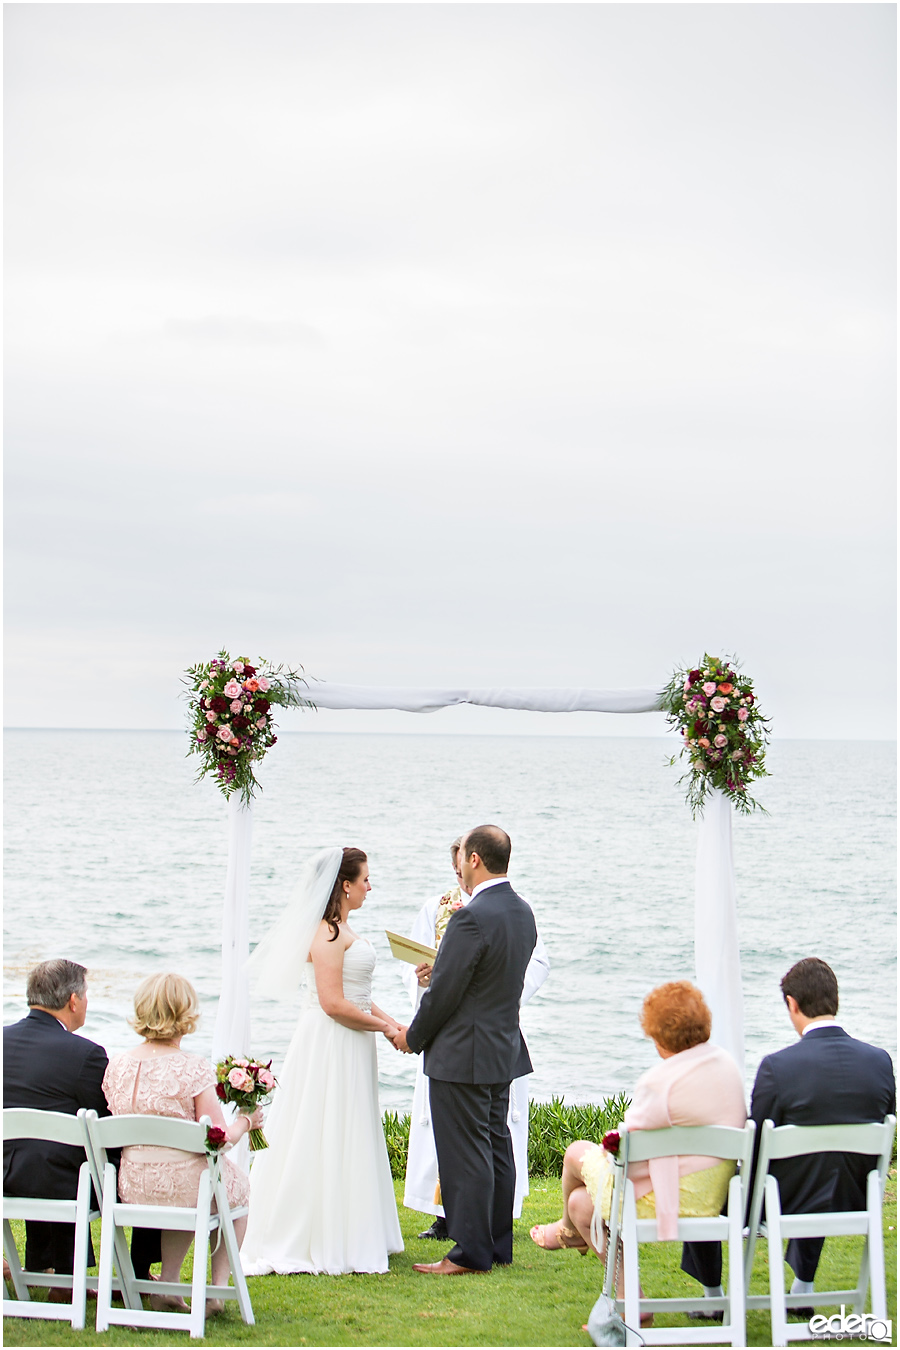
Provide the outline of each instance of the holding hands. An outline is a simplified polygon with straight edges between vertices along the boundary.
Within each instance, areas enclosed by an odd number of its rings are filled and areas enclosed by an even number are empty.
[[[396,1026],[386,1028],[384,1033],[386,1037],[397,1050],[403,1053],[410,1054],[415,1053],[409,1048],[406,1038],[407,1026]]]

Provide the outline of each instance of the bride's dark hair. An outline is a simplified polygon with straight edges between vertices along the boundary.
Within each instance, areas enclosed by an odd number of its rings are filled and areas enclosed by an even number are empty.
[[[345,881],[352,883],[356,881],[364,864],[368,862],[366,853],[357,848],[344,847],[343,856],[331,894],[325,908],[323,917],[333,931],[329,941],[335,941],[339,935],[339,926],[343,893],[343,885]]]

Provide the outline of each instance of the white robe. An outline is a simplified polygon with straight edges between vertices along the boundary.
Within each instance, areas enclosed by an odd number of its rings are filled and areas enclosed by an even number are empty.
[[[438,1176],[437,1159],[430,1114],[428,1081],[424,1073],[423,1057],[419,1055],[410,1124],[408,1157],[403,1206],[428,1214],[444,1215],[443,1207],[434,1200]],[[528,1078],[524,1076],[511,1082],[508,1122],[512,1141],[516,1172],[514,1218],[520,1218],[523,1198],[528,1194]],[[526,971],[520,1006],[526,1004],[547,978],[551,965],[540,935]],[[426,903],[419,912],[410,935],[415,941],[434,946],[436,917],[442,896],[437,896]],[[413,1012],[417,1010],[424,990],[417,983],[414,967],[410,965],[404,969],[404,979],[412,1002]],[[463,903],[469,902],[464,892]]]

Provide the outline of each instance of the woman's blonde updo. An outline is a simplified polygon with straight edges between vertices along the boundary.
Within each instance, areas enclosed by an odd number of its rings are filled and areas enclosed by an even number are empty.
[[[138,1034],[147,1040],[166,1040],[192,1034],[195,1030],[200,1017],[199,1000],[195,989],[186,978],[176,974],[163,973],[149,976],[139,985],[134,998],[135,1015],[130,1023]]]
[[[711,1026],[711,1014],[700,990],[689,981],[678,981],[664,984],[651,991],[644,1000],[641,1013],[641,1026],[645,1034],[669,1052],[675,1054],[709,1040]]]

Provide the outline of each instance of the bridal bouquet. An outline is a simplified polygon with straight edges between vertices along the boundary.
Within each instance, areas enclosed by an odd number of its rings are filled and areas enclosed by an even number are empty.
[[[277,1082],[271,1071],[271,1060],[267,1063],[230,1056],[216,1065],[216,1093],[220,1100],[237,1105],[240,1112],[249,1116],[262,1103],[268,1100]],[[262,1129],[250,1129],[249,1134],[250,1151],[259,1151],[269,1147]]]
[[[740,812],[749,813],[756,809],[764,810],[747,792],[748,786],[758,778],[769,776],[764,764],[768,736],[768,721],[759,710],[751,679],[738,673],[736,659],[713,659],[707,653],[695,669],[676,671],[663,692],[661,705],[671,726],[678,729],[682,737],[681,755],[688,755],[689,769],[680,782],[687,782],[687,799],[695,817],[712,788],[719,788]],[[677,756],[668,761],[674,765]]]
[[[227,799],[236,790],[249,803],[258,784],[253,767],[276,742],[273,706],[314,705],[297,697],[293,687],[296,682],[306,683],[301,674],[281,666],[274,667],[263,661],[256,667],[243,657],[234,659],[224,650],[210,661],[189,667],[184,678],[189,708],[191,744],[187,753],[201,755],[202,765],[198,772],[198,780],[211,773]]]

